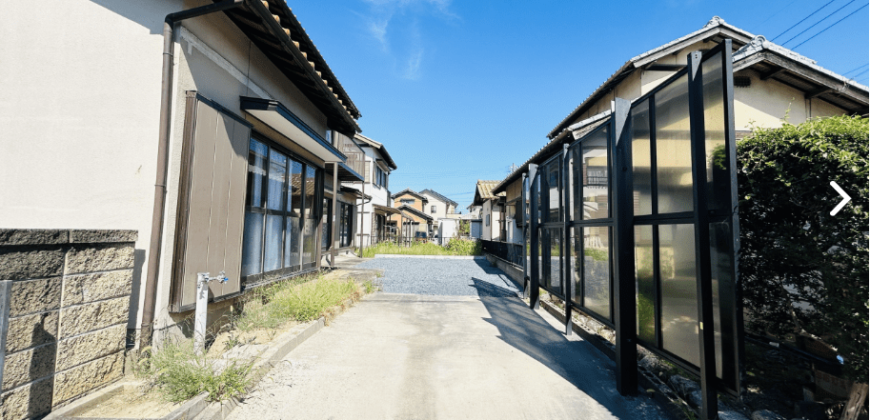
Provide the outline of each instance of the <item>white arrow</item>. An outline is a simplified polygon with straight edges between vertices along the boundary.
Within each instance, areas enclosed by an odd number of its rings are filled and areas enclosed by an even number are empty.
[[[832,181],[831,180],[830,185],[844,198],[830,213],[831,217],[835,215],[852,199],[836,182]]]

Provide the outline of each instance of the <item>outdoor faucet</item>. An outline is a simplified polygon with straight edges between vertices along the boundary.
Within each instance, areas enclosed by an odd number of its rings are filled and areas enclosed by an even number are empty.
[[[219,281],[219,283],[225,283],[230,281],[222,269],[217,276],[211,278],[210,273],[206,272],[197,273],[197,285],[194,327],[194,348],[199,355],[204,349],[207,319],[208,290],[209,291],[208,283],[212,281]]]

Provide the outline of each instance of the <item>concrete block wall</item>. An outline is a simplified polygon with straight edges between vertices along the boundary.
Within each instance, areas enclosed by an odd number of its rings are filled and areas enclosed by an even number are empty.
[[[133,279],[135,230],[38,230],[0,229],[0,280],[12,280],[4,369],[0,394],[0,419],[13,420],[29,418],[49,412],[56,407],[121,378],[123,370],[127,322]]]

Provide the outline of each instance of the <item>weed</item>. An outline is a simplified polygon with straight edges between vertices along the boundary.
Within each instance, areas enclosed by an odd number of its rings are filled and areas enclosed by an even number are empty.
[[[363,249],[363,257],[367,258],[371,258],[378,254],[422,255],[466,256],[478,255],[482,255],[482,246],[479,241],[452,239],[446,248],[439,245],[430,243],[415,243],[408,247],[400,246],[394,243],[384,242]]]

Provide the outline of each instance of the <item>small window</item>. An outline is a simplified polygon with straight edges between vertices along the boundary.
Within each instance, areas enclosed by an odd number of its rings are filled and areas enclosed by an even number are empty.
[[[434,204],[432,207],[431,205],[431,213],[434,214],[437,212],[437,208]]]
[[[486,226],[490,226],[490,216],[488,213],[486,216]]]
[[[401,204],[412,205],[415,203],[415,199],[401,199],[400,202]]]

